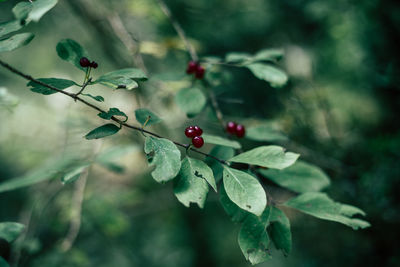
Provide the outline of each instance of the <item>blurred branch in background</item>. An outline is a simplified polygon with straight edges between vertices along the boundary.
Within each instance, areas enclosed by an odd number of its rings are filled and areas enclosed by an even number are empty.
[[[71,249],[74,242],[78,235],[81,226],[82,208],[84,198],[84,194],[87,181],[89,172],[89,168],[85,168],[80,175],[79,180],[74,184],[75,188],[72,198],[71,209],[71,220],[68,232],[65,237],[61,242],[60,246],[62,251],[66,252]]]
[[[125,27],[118,13],[115,12],[110,15],[107,18],[116,35],[121,41],[125,45],[126,49],[132,54],[134,64],[144,71],[145,74],[149,74],[144,62],[143,58],[140,52],[140,41],[129,32]]]
[[[198,56],[194,48],[191,44],[186,36],[185,32],[181,26],[177,21],[173,15],[168,7],[163,0],[156,0],[158,3],[160,7],[169,20],[171,24],[174,28],[184,43],[187,50],[190,55],[192,60],[196,63],[199,59]]]

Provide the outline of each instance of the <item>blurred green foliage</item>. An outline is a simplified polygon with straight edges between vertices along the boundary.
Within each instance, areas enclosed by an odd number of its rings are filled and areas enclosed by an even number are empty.
[[[290,81],[283,89],[273,89],[243,68],[227,68],[222,77],[214,77],[218,85],[217,98],[225,116],[250,126],[273,122],[277,124],[291,140],[278,140],[290,150],[301,154],[301,158],[318,165],[330,175],[332,182],[328,192],[334,199],[353,204],[363,209],[372,225],[369,229],[355,232],[341,225],[323,221],[288,210],[293,234],[293,252],[287,259],[278,251],[272,251],[273,259],[259,266],[396,266],[400,264],[399,238],[400,133],[397,121],[400,109],[400,59],[398,46],[400,42],[400,7],[398,1],[382,0],[355,1],[289,0],[202,0],[171,0],[166,2],[202,56],[224,57],[228,52],[245,52],[251,54],[269,47],[283,48],[286,54],[279,64],[288,74]],[[125,155],[112,166],[124,171],[121,175],[97,165],[90,168],[82,211],[82,225],[76,241],[68,252],[63,252],[61,244],[67,233],[74,213],[72,200],[75,184],[62,185],[59,178],[32,187],[0,194],[0,221],[17,221],[28,225],[26,232],[12,247],[21,266],[247,266],[236,240],[240,225],[234,225],[223,211],[216,194],[210,192],[203,211],[193,205],[187,210],[172,195],[172,187],[157,184],[151,177],[143,153],[139,150]],[[37,35],[31,44],[15,52],[3,53],[1,58],[35,77],[58,77],[79,81],[83,80],[82,73],[58,59],[55,47],[59,40],[66,38],[78,40],[99,64],[95,77],[118,68],[133,67],[138,62],[110,26],[111,19],[118,14],[142,55],[150,80],[131,92],[106,90],[100,86],[89,90],[94,95],[102,94],[106,99],[103,107],[116,106],[132,118],[135,108],[148,108],[160,115],[164,123],[150,127],[155,131],[185,142],[183,129],[195,120],[206,132],[218,133],[219,126],[209,109],[194,119],[188,120],[174,102],[175,93],[191,84],[181,77],[189,58],[181,42],[155,1],[63,0],[37,24],[29,24],[27,29]],[[101,141],[87,141],[82,137],[102,121],[93,112],[58,95],[44,97],[29,91],[24,81],[2,69],[0,73],[1,86],[7,87],[0,96],[0,182],[20,176],[64,152],[86,158],[115,145],[144,144],[142,135],[122,130],[122,135]],[[0,3],[0,23],[12,18],[11,9],[17,2],[9,0]],[[5,91],[20,103],[2,108]],[[288,194],[271,185],[272,194],[278,199],[287,200]],[[255,144],[256,140],[241,143],[246,149]],[[215,75],[209,67],[207,75]]]

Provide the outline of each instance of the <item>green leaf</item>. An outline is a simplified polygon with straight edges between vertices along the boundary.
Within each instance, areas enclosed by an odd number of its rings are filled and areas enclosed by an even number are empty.
[[[191,203],[196,203],[201,208],[203,208],[205,203],[207,194],[209,190],[207,182],[211,184],[215,191],[216,190],[216,186],[212,171],[205,163],[199,160],[194,159],[186,157],[182,160],[182,164],[174,186],[174,193],[180,202],[187,207],[189,207]]]
[[[8,261],[7,263],[1,256],[0,259],[0,267],[9,267]],[[0,0],[1,1],[3,0]]]
[[[56,49],[58,56],[62,59],[68,62],[69,62],[78,68],[85,72],[87,68],[82,67],[80,64],[80,59],[83,57],[88,57],[88,54],[82,46],[77,42],[71,39],[63,39],[57,44]]]
[[[40,78],[36,80],[38,80],[42,82],[52,86],[58,89],[63,90],[77,84],[73,81],[64,79],[52,78]],[[57,93],[58,92],[47,87],[41,85],[32,81],[31,81],[26,85],[31,87],[33,87],[29,89],[33,92],[40,93],[44,95],[49,95]]]
[[[104,98],[101,96],[94,96],[90,94],[81,94],[81,95],[90,97],[91,98],[95,100],[96,101],[100,102],[104,102]]]
[[[113,89],[122,89],[131,90],[139,87],[138,83],[134,80],[128,78],[120,77],[112,77],[108,78],[102,78],[101,80],[97,80],[93,83],[98,83]]]
[[[246,66],[256,77],[269,83],[273,87],[278,88],[283,86],[287,83],[288,79],[287,75],[284,72],[277,68],[271,65],[259,63],[254,63],[252,64],[246,65]]]
[[[27,19],[27,21],[33,20],[31,21],[38,22],[41,18],[41,17],[51,9],[57,4],[58,0],[37,0],[32,2],[32,8]]]
[[[102,112],[98,114],[99,117],[104,119],[109,120],[114,116],[120,116],[125,117],[125,121],[129,120],[128,119],[128,116],[123,112],[121,111],[117,108],[110,108],[108,112]]]
[[[269,168],[279,169],[283,169],[293,164],[297,159],[300,155],[290,152],[285,153],[283,148],[279,146],[261,146],[256,148],[240,154],[230,159],[229,161],[236,162],[244,163],[261,166]]]
[[[257,141],[264,141],[269,142],[280,141],[284,141],[288,139],[287,137],[278,130],[271,124],[264,124],[266,125],[261,125],[249,127],[246,129],[246,133],[245,137],[252,140]]]
[[[228,159],[233,157],[235,152],[233,148],[222,146],[215,146],[210,152],[209,154],[223,160],[228,160]],[[215,179],[217,183],[222,179],[223,171],[223,165],[218,161],[210,157],[207,157],[205,161],[211,168],[213,171]]]
[[[222,184],[220,188],[220,201],[225,211],[234,223],[235,222],[241,222],[246,218],[249,213],[242,209],[233,202],[230,199],[227,194],[223,184]]]
[[[225,60],[227,62],[235,63],[240,62],[252,60],[252,58],[253,58],[251,54],[240,52],[231,52],[226,55]]]
[[[86,135],[85,136],[86,139],[89,140],[102,138],[113,135],[119,131],[120,129],[119,127],[113,124],[106,124],[104,125],[99,127],[93,130]]]
[[[146,122],[146,126],[150,126],[151,125],[156,124],[162,121],[162,119],[160,118],[155,114],[151,111],[147,109],[143,108],[135,110],[136,121],[137,120],[143,127]]]
[[[253,60],[256,61],[275,61],[281,59],[284,55],[284,50],[282,49],[273,48],[271,49],[265,49],[258,52],[254,55]]]
[[[352,216],[358,214],[365,216],[366,214],[365,212],[358,208],[350,205],[345,204],[341,204],[340,214],[347,216]]]
[[[270,247],[270,239],[266,230],[266,226],[268,222],[270,214],[270,207],[268,207],[263,213],[260,217],[250,214],[245,220],[240,230],[238,238],[238,242],[241,249],[246,259],[252,264],[258,264],[272,258],[269,251]]]
[[[213,173],[211,169],[207,164],[202,161],[193,159],[190,159],[194,161],[193,165],[195,170],[195,174],[197,177],[201,177],[204,178],[213,189],[216,193],[217,191],[217,187],[215,179]]]
[[[20,23],[22,22],[18,20],[12,20],[14,21],[9,21],[4,23],[0,23],[0,38],[10,33],[20,30],[24,25]]]
[[[135,81],[143,81],[147,80],[147,77],[142,70],[134,68],[125,68],[127,69],[122,69],[107,73],[99,77],[94,83],[99,83],[108,87],[115,89],[124,89],[131,90],[138,87],[138,83]]]
[[[223,177],[223,183],[227,194],[232,201],[241,208],[250,212],[258,216],[261,215],[265,208],[267,203],[266,195],[264,190],[262,186],[256,178],[242,171],[237,170],[229,167],[224,166]]]
[[[17,239],[18,237],[22,232],[25,228],[26,227],[22,224],[13,222],[4,222],[0,223],[0,238],[2,238],[6,240],[6,241],[10,243]]]
[[[116,77],[123,77],[133,79],[140,81],[145,81],[148,79],[144,72],[140,69],[134,68],[124,68],[126,69],[121,69],[107,73],[103,75],[98,79],[100,79],[103,77],[109,77],[107,78]]]
[[[218,136],[206,134],[203,134],[202,136],[204,140],[205,143],[214,144],[223,146],[230,147],[237,149],[240,149],[241,147],[240,143],[236,141],[231,140]]]
[[[149,166],[156,166],[155,170],[151,173],[154,179],[158,182],[166,182],[176,177],[181,167],[180,152],[176,145],[169,140],[163,138],[159,138],[148,136],[145,142],[144,150],[148,158]]]
[[[35,0],[37,1],[29,2],[21,2],[16,5],[12,10],[17,19],[26,20],[26,23],[29,23],[31,21],[38,22],[45,13],[46,13],[56,5],[58,1],[56,0]]]
[[[20,2],[16,5],[13,7],[12,11],[15,17],[19,20],[26,20],[33,7],[32,3],[28,2],[24,1],[26,2]]]
[[[35,36],[31,33],[20,33],[22,34],[18,34],[14,35],[7,39],[3,40],[0,41],[0,52],[5,52],[12,51],[18,48],[28,44],[34,37]]]
[[[69,168],[73,164],[74,164],[77,158],[67,157],[66,158],[58,159],[51,161],[46,164],[27,174],[22,176],[13,178],[6,181],[0,184],[0,193],[13,190],[24,187],[33,185],[40,182],[54,178],[62,172]]]
[[[316,191],[320,191],[330,185],[330,181],[328,177],[321,169],[316,166],[301,161],[297,161],[296,163],[289,167],[282,170],[264,169],[260,169],[259,172],[263,175],[277,184],[281,186],[289,189],[295,192],[301,193],[308,192]]]
[[[265,49],[258,52],[254,55],[248,54],[249,53],[236,52],[232,52],[227,54],[225,58],[226,62],[233,63],[238,63],[242,65],[246,65],[251,64],[255,62],[266,61],[274,61],[278,60],[283,57],[284,53],[283,49]]]
[[[69,184],[74,182],[79,179],[81,175],[90,165],[91,164],[82,164],[84,165],[80,165],[74,168],[68,172],[61,178],[61,182],[64,184]]]
[[[276,207],[272,207],[271,213],[269,218],[270,224],[268,227],[270,237],[274,244],[277,249],[282,250],[285,255],[287,255],[291,252],[292,244],[292,239],[290,227],[290,221],[282,211]]]
[[[365,215],[363,211],[355,207],[350,206],[335,202],[331,199],[324,193],[314,192],[309,192],[300,195],[287,201],[284,205],[298,210],[302,212],[321,219],[338,222],[344,224],[353,228],[353,229],[364,228],[371,226],[369,223],[363,220],[351,217],[356,214]]]
[[[182,111],[186,113],[187,117],[191,118],[196,116],[197,115],[202,111],[205,106],[206,102],[206,98],[202,91],[200,89],[196,88],[186,88],[181,90],[175,95],[175,100],[178,106]]]

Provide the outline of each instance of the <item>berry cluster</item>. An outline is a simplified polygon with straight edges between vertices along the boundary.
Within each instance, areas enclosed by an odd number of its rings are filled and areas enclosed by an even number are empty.
[[[188,64],[186,72],[188,74],[195,74],[195,78],[199,79],[203,79],[205,72],[205,68],[199,64],[200,63],[194,61],[190,61]]]
[[[192,138],[192,144],[197,148],[199,148],[203,146],[204,144],[204,140],[201,136],[203,132],[203,131],[200,127],[196,126],[190,126],[185,129],[185,134],[188,138]]]
[[[240,138],[244,137],[245,133],[245,128],[244,126],[240,124],[235,124],[237,123],[230,121],[232,122],[228,122],[226,126],[226,131],[230,134],[234,134],[238,137]]]
[[[94,61],[90,62],[90,60],[88,58],[84,57],[83,56],[80,60],[80,65],[85,68],[86,67],[90,67],[96,69],[98,67],[98,63],[97,63]]]

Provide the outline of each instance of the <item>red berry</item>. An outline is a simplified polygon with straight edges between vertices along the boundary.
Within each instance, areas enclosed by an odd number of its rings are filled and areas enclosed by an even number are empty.
[[[203,146],[204,144],[204,140],[203,138],[199,136],[195,136],[194,138],[193,136],[192,143],[196,148],[199,148]]]
[[[191,74],[196,72],[198,64],[196,62],[192,61],[191,60],[188,64],[186,72],[187,74]]]
[[[191,127],[187,127],[185,130],[185,135],[190,138],[197,136],[196,133],[196,131],[193,126],[189,126]]]
[[[203,131],[200,127],[196,126],[194,126],[194,128],[196,136],[201,136],[203,132]]]
[[[89,67],[91,64],[88,58],[84,57],[83,56],[80,60],[80,63],[81,67]]]
[[[236,131],[236,126],[237,126],[235,122],[230,121],[230,122],[227,123],[226,127],[226,131],[231,134],[234,134]]]
[[[202,79],[204,76],[205,72],[205,68],[199,65],[198,65],[195,73],[195,77],[198,79]]]
[[[92,68],[96,69],[98,67],[98,63],[97,63],[94,61],[93,60],[90,64]]]
[[[236,126],[236,131],[235,129],[236,136],[240,138],[243,137],[244,137],[245,133],[245,127],[242,125],[240,124]]]

